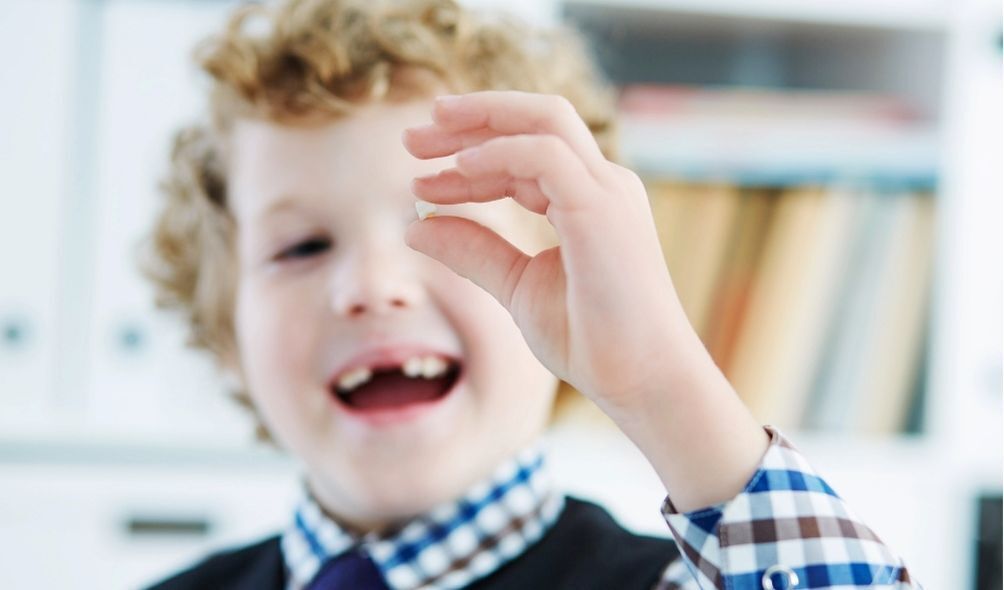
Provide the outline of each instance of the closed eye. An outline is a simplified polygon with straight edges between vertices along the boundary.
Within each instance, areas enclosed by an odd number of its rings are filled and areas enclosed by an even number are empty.
[[[308,239],[297,243],[290,247],[283,250],[273,258],[278,261],[301,259],[312,257],[327,251],[331,246],[331,240],[326,238],[317,237]]]

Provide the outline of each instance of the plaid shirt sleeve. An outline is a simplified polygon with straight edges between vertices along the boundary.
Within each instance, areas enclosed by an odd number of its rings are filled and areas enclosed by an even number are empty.
[[[764,590],[840,588],[887,588],[895,590],[920,590],[921,586],[913,580],[902,562],[851,510],[823,479],[818,476],[804,458],[775,427],[764,426],[771,437],[770,446],[757,470],[741,493],[731,500],[710,507],[680,514],[667,497],[662,506],[662,513],[680,549],[681,556],[666,568],[656,590]]]

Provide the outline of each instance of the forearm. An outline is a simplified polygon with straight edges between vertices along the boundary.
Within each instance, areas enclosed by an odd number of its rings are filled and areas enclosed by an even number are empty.
[[[678,359],[666,364],[665,374],[650,383],[651,390],[637,397],[636,407],[618,411],[614,420],[646,457],[661,479],[673,504],[682,512],[704,507],[731,499],[741,491],[755,471],[769,445],[769,437],[743,403],[694,333],[692,346],[676,348],[689,351],[686,362]]]

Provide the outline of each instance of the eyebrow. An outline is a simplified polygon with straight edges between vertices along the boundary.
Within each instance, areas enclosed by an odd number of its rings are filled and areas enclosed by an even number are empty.
[[[304,197],[299,195],[289,194],[283,194],[255,213],[253,219],[256,221],[261,221],[274,215],[288,211],[301,210],[305,208],[303,204]]]

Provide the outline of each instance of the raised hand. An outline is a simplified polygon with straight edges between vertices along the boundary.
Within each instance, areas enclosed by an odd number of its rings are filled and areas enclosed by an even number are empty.
[[[412,223],[406,234],[407,243],[481,286],[509,310],[533,352],[554,374],[575,386],[609,413],[629,413],[641,396],[654,395],[674,366],[705,352],[683,313],[664,262],[644,186],[635,173],[607,160],[570,103],[562,97],[507,91],[487,91],[436,99],[431,124],[406,130],[402,141],[412,155],[425,159],[456,155],[456,167],[414,180],[413,191],[421,199],[438,204],[484,202],[510,197],[531,212],[545,215],[558,234],[560,245],[531,257],[489,229],[469,219],[440,215]]]

